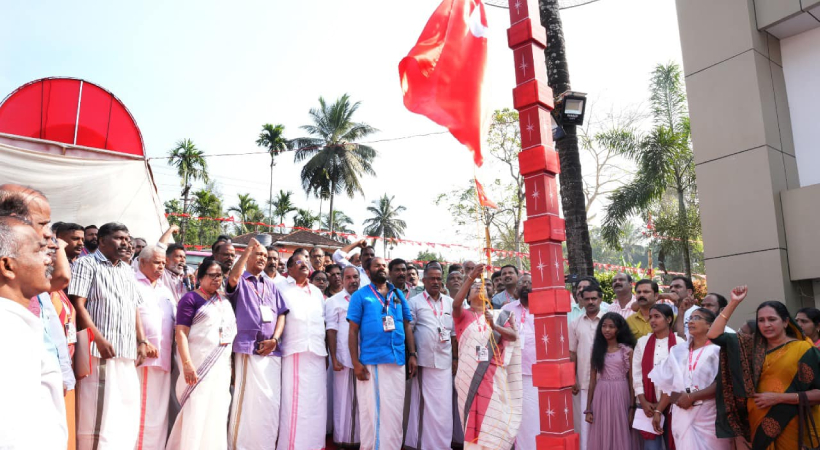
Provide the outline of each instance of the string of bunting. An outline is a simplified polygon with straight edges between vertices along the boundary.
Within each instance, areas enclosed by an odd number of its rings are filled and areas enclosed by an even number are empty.
[[[322,235],[331,236],[330,231],[313,229],[302,227],[288,227],[283,224],[276,224],[272,225],[261,222],[238,221],[234,217],[220,218],[197,216],[179,213],[166,213],[166,217],[170,216],[188,218],[192,220],[225,222],[263,227],[282,230],[287,227],[294,230],[307,231]],[[387,238],[387,242],[415,245],[446,248],[458,248],[467,250],[483,252],[487,250],[460,244],[446,244],[403,239]],[[650,275],[649,269],[593,262],[594,267],[605,270],[613,270],[643,275]],[[384,240],[384,237],[360,235],[353,233],[334,232],[335,235],[355,240],[359,239]],[[517,252],[491,248],[488,250],[497,255],[511,257],[518,256],[529,259],[529,253]],[[196,250],[209,249],[211,246],[186,245],[186,248],[195,248]],[[668,275],[685,275],[684,273],[667,271]],[[461,264],[456,262],[439,261],[444,264]],[[698,274],[692,275],[705,279],[706,275]],[[490,267],[489,270],[497,270],[497,267]],[[563,264],[568,265],[566,259]],[[425,261],[412,261],[416,263]]]

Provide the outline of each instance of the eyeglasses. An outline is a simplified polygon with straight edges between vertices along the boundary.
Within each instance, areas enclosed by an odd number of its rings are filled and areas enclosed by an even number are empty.
[[[206,273],[205,275],[213,280],[218,280],[224,278],[224,274],[220,273]]]
[[[706,318],[699,316],[692,315],[689,320],[692,321],[706,321]]]

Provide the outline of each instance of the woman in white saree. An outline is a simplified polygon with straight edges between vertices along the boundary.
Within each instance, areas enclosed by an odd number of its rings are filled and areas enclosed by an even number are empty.
[[[228,448],[227,423],[231,399],[230,389],[231,375],[231,345],[236,332],[235,316],[229,302],[220,291],[223,274],[220,265],[210,258],[203,261],[197,272],[200,288],[184,295],[178,304],[176,335],[178,352],[177,363],[183,372],[177,381],[176,392],[181,408],[172,429],[166,449],[224,450]]]
[[[670,350],[669,357],[651,371],[649,375],[655,386],[668,395],[673,404],[671,410],[671,428],[676,448],[690,450],[727,450],[731,448],[731,440],[717,438],[715,424],[717,409],[715,400],[716,386],[716,376],[719,371],[719,359],[720,347],[711,343],[706,336],[712,323],[716,317],[714,313],[704,308],[699,308],[692,313],[688,324],[690,335],[689,340],[676,345]]]

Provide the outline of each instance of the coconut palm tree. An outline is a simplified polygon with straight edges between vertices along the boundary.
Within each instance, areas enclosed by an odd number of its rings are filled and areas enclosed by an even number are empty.
[[[207,162],[202,151],[197,148],[191,139],[183,139],[176,142],[176,147],[169,151],[169,164],[177,169],[177,172],[181,179],[183,203],[182,214],[188,214],[189,196],[192,182],[197,180],[208,181]],[[184,243],[185,235],[187,224],[187,219],[183,219],[181,227],[181,243]]]
[[[319,215],[315,214],[310,210],[298,208],[297,213],[294,217],[294,227],[298,227],[310,229],[313,229],[315,223],[320,219]]]
[[[351,234],[355,232],[349,227],[354,223],[352,219],[343,212],[338,210],[333,212],[332,224],[331,222],[329,213],[324,215],[321,224],[322,229],[329,230],[332,228],[335,232]],[[335,234],[331,234],[332,238],[336,239],[342,242],[349,243],[349,239],[346,237],[339,236]]]
[[[328,197],[330,202],[329,213],[333,214],[335,194],[344,193],[352,199],[356,193],[364,194],[359,180],[364,174],[376,175],[371,164],[377,153],[372,147],[354,142],[379,131],[369,125],[353,121],[353,115],[360,106],[360,101],[352,104],[347,93],[330,105],[320,96],[319,101],[319,108],[312,108],[309,113],[313,124],[300,127],[312,137],[294,139],[296,149],[295,162],[307,161],[301,172],[302,185],[305,191],[321,198]]]
[[[284,137],[284,125],[279,124],[275,125],[270,124],[266,124],[262,126],[262,131],[256,141],[257,146],[266,148],[270,155],[271,159],[271,166],[269,200],[269,224],[272,225],[273,215],[272,211],[273,205],[273,171],[275,164],[275,157],[281,153],[292,148],[291,142]]]
[[[620,238],[622,226],[631,216],[645,211],[652,205],[662,201],[665,196],[670,196],[677,201],[677,225],[672,230],[682,252],[686,275],[691,276],[690,242],[691,230],[697,229],[699,222],[698,216],[690,213],[689,208],[697,208],[694,159],[690,144],[690,131],[686,100],[680,68],[674,63],[657,66],[653,73],[650,99],[655,126],[647,135],[641,135],[630,129],[615,129],[600,134],[599,138],[604,144],[616,149],[623,155],[634,160],[637,166],[636,175],[631,182],[616,189],[608,198],[612,201],[607,208],[601,234],[608,244],[617,249],[621,249]]]
[[[372,217],[364,221],[365,228],[364,233],[371,236],[379,236],[383,238],[383,251],[386,256],[386,247],[387,239],[400,239],[404,234],[406,227],[406,222],[398,218],[399,214],[407,209],[403,206],[394,206],[393,202],[395,197],[384,194],[380,199],[372,202],[373,206],[368,206],[367,211],[373,214]]]
[[[239,222],[259,222],[264,220],[264,214],[260,211],[258,203],[252,198],[250,194],[238,194],[238,205],[229,208],[227,212],[236,213],[239,217]],[[254,226],[244,223],[238,223],[236,227],[237,234],[244,234],[253,230],[258,232],[258,226]]]
[[[296,206],[293,202],[293,192],[280,190],[276,198],[270,203],[273,208],[273,215],[278,218],[277,224],[284,224],[285,216],[297,210]]]
[[[217,194],[213,192],[213,186],[209,186],[205,189],[194,192],[193,212],[200,217],[221,217],[223,213],[222,206],[222,200]],[[198,245],[213,241],[221,232],[221,226],[219,222],[199,222]]]

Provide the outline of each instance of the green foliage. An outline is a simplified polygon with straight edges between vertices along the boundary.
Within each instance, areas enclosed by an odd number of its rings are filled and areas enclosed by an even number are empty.
[[[612,282],[614,278],[617,273],[616,271],[596,271],[594,275],[598,280],[603,291],[603,300],[606,302],[611,304],[614,299],[615,299],[615,295],[612,286]]]
[[[365,174],[375,176],[372,163],[377,153],[372,147],[354,142],[379,131],[369,125],[353,121],[353,116],[359,107],[361,102],[351,103],[348,95],[346,93],[333,104],[327,104],[323,97],[319,98],[320,107],[311,109],[309,113],[313,124],[300,127],[312,137],[298,138],[293,141],[296,150],[295,162],[307,161],[301,170],[301,180],[304,191],[323,199],[330,199],[330,212],[333,213],[333,196],[343,193],[352,199],[357,193],[363,195],[360,178]]]
[[[292,146],[291,142],[284,137],[284,125],[279,124],[275,125],[269,124],[263,124],[262,131],[256,141],[257,146],[265,148],[269,153],[271,157],[271,166],[275,165],[275,157],[281,153],[291,148]]]
[[[602,229],[602,236],[609,246],[617,250],[621,249],[621,229],[630,218],[640,214],[646,216],[655,208],[659,214],[654,216],[664,224],[655,230],[660,236],[679,242],[677,246],[664,242],[665,250],[671,250],[676,247],[682,255],[684,272],[691,275],[692,269],[689,241],[698,237],[700,228],[695,179],[695,165],[690,143],[690,130],[681,70],[674,62],[666,65],[658,65],[654,71],[650,89],[654,127],[648,134],[642,135],[631,129],[613,129],[597,134],[595,139],[635,162],[637,169],[635,179],[611,192]],[[671,209],[663,207],[664,203],[670,203],[674,205]]]
[[[280,190],[272,202],[273,210],[273,215],[278,219],[277,224],[284,224],[287,215],[297,210],[297,208],[293,202],[293,192],[289,191],[285,192]]]
[[[262,222],[264,219],[264,214],[260,209],[258,204],[249,194],[238,194],[238,205],[229,208],[228,212],[237,214],[239,222]],[[259,227],[257,226],[247,224],[237,223],[235,226],[235,234],[240,235],[254,231],[258,231]]]
[[[320,224],[323,230],[334,230],[335,232],[348,233],[355,233],[349,226],[353,224],[353,220],[343,212],[336,209],[333,213],[332,224],[330,218],[330,214],[324,214]],[[334,235],[333,239],[349,244],[351,239],[342,236]]]
[[[383,251],[386,256],[386,250],[387,240],[391,238],[399,239],[404,235],[407,223],[398,216],[407,209],[403,206],[398,206],[394,205],[394,201],[395,197],[384,194],[380,199],[372,202],[373,206],[369,206],[366,210],[373,215],[364,221],[364,234],[371,236],[378,236],[383,237]]]
[[[311,229],[314,229],[315,224],[319,221],[320,218],[318,214],[314,214],[311,210],[298,208],[297,213],[293,218],[294,227],[299,227]]]

